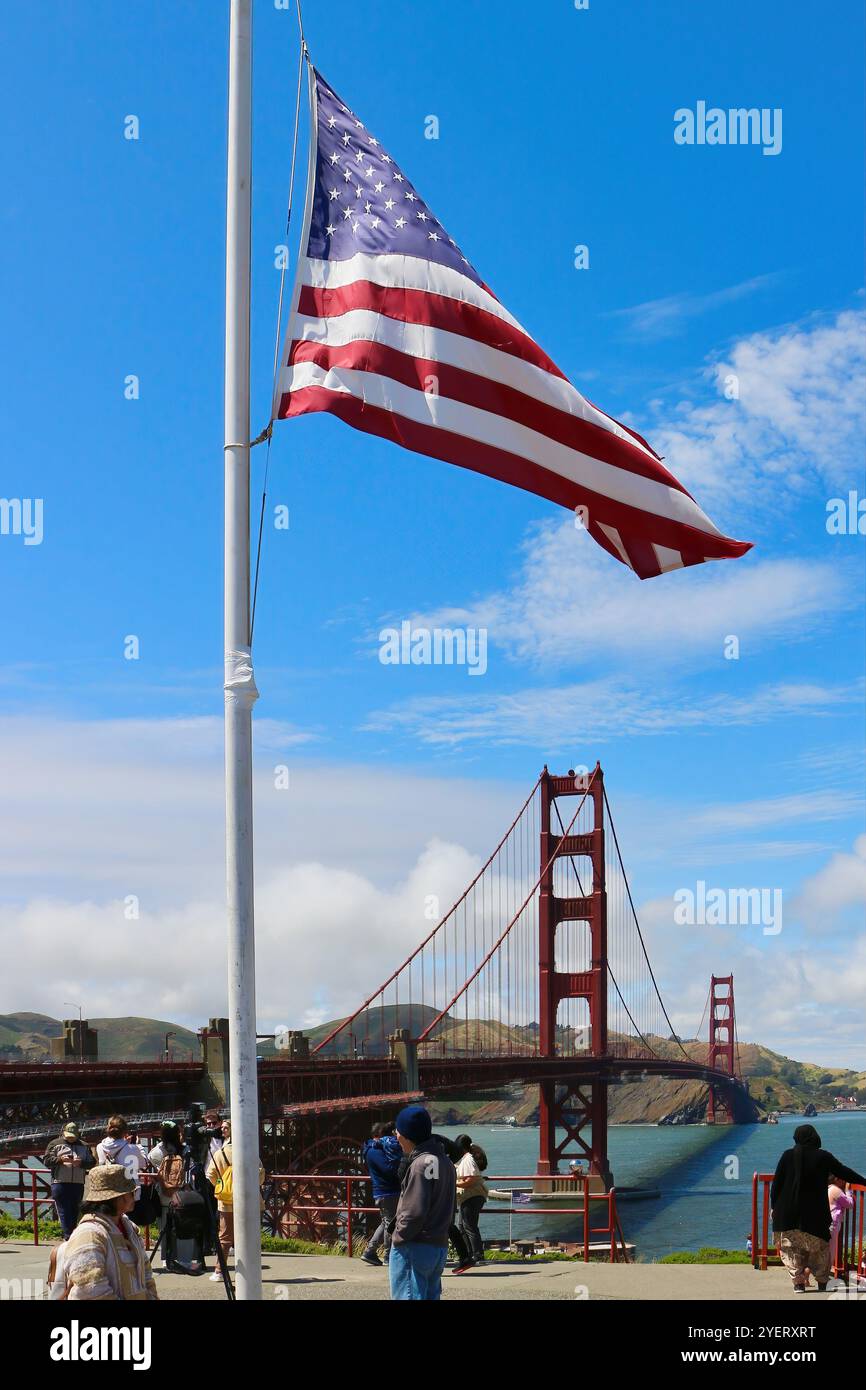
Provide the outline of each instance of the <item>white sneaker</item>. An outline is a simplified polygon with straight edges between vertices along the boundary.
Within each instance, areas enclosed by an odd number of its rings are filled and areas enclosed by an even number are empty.
[[[222,1282],[222,1274],[218,1271],[216,1271],[209,1276],[209,1280],[212,1282]]]

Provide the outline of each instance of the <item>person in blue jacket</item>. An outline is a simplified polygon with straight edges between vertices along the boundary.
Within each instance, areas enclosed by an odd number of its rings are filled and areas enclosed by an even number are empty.
[[[371,1138],[365,1142],[363,1153],[372,1181],[373,1200],[381,1213],[381,1220],[366,1246],[361,1258],[370,1265],[382,1266],[378,1251],[383,1246],[384,1262],[389,1260],[391,1237],[400,1191],[400,1181],[398,1170],[402,1156],[401,1148],[395,1135],[393,1121],[374,1124]]]

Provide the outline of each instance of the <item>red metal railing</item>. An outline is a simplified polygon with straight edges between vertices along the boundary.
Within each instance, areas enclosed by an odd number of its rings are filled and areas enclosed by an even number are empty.
[[[844,1212],[838,1235],[835,1260],[831,1268],[831,1274],[847,1283],[852,1272],[857,1279],[866,1279],[866,1185],[852,1185],[847,1189],[855,1204]],[[753,1267],[765,1271],[769,1264],[779,1264],[780,1260],[775,1248],[770,1253],[770,1190],[774,1175],[755,1172],[753,1176],[751,1238]]]
[[[54,1212],[48,1214],[48,1219],[56,1218],[56,1201],[50,1194],[50,1168],[25,1168],[17,1166],[0,1167],[0,1208],[8,1204],[16,1204],[21,1208],[30,1208],[34,1244],[39,1246],[39,1207],[54,1208]],[[158,1175],[153,1172],[140,1172],[138,1182],[142,1185],[155,1183]],[[145,1227],[143,1232],[145,1248],[150,1249],[150,1227]],[[39,1186],[49,1189],[49,1195],[38,1196]],[[8,1174],[12,1176],[13,1182],[6,1184],[3,1177]],[[21,1210],[20,1219],[25,1219],[27,1211]],[[29,1194],[24,1193],[24,1187],[29,1187]]]
[[[266,1206],[276,1232],[285,1220],[301,1214],[309,1227],[332,1227],[336,1219],[344,1218],[346,1253],[353,1256],[357,1221],[369,1215],[380,1216],[379,1208],[353,1198],[353,1186],[359,1183],[370,1184],[368,1175],[273,1174],[267,1181],[271,1190]],[[489,1176],[490,1183],[543,1183],[545,1188],[559,1192],[582,1188],[582,1202],[574,1206],[537,1204],[543,1194],[540,1190],[535,1193],[536,1204],[518,1205],[488,1204],[482,1214],[505,1216],[580,1216],[583,1220],[583,1261],[589,1262],[592,1247],[601,1238],[609,1246],[609,1262],[629,1262],[626,1244],[617,1214],[615,1189],[605,1192],[590,1192],[590,1176],[538,1178],[537,1174]],[[11,1203],[30,1209],[34,1244],[39,1245],[39,1208],[57,1208],[51,1195],[39,1195],[40,1187],[45,1190],[50,1172],[47,1168],[27,1168],[0,1166],[0,1206]],[[334,1199],[296,1202],[291,1200],[292,1188],[305,1184],[334,1189]],[[606,1209],[605,1225],[592,1225],[593,1203]],[[142,1172],[138,1178],[143,1185],[155,1182],[157,1174]],[[863,1208],[860,1204],[860,1239],[862,1252],[863,1230]],[[149,1249],[149,1228],[144,1231],[145,1245]],[[7,1185],[3,1180],[5,1175],[11,1175],[13,1182]]]
[[[45,1206],[56,1209],[55,1200],[50,1196],[38,1196],[38,1190],[40,1182],[44,1190],[46,1183],[44,1175],[50,1173],[49,1169],[40,1168],[26,1169],[17,1165],[13,1167],[0,1167],[0,1207],[9,1204],[17,1204],[20,1208],[32,1207],[32,1227],[34,1244],[39,1245],[39,1207]],[[7,1190],[2,1177],[6,1174],[13,1174],[17,1191]],[[23,1209],[20,1213],[20,1219],[25,1219],[25,1213]],[[30,1186],[29,1194],[25,1195],[24,1188]]]
[[[379,1208],[353,1199],[353,1184],[370,1184],[369,1176],[362,1175],[297,1174],[272,1174],[268,1180],[271,1190],[265,1206],[276,1233],[295,1216],[302,1216],[307,1227],[333,1227],[344,1217],[346,1251],[349,1256],[354,1255],[354,1239],[357,1218],[369,1215],[380,1216]],[[601,1236],[609,1247],[609,1262],[629,1262],[626,1244],[617,1214],[615,1191],[593,1193],[589,1191],[590,1177],[560,1178],[556,1190],[562,1191],[578,1185],[582,1188],[582,1204],[574,1206],[529,1205],[505,1206],[498,1202],[487,1205],[481,1215],[520,1216],[581,1216],[583,1220],[583,1261],[589,1262],[590,1248]],[[330,1187],[335,1191],[334,1200],[292,1201],[292,1188],[305,1185]],[[539,1178],[538,1174],[516,1175],[484,1175],[490,1183],[542,1182],[547,1186],[557,1181],[552,1178]],[[606,1225],[591,1226],[592,1203],[604,1204],[607,1214]]]

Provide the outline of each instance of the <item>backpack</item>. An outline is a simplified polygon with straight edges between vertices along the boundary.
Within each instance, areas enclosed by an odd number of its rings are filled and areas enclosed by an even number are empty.
[[[179,1154],[165,1155],[160,1163],[157,1172],[157,1180],[160,1192],[169,1197],[184,1184],[184,1158]]]
[[[223,1207],[231,1209],[233,1205],[233,1187],[232,1166],[230,1162],[217,1176],[213,1185],[215,1198]]]
[[[204,1198],[193,1189],[180,1187],[173,1192],[170,1204],[174,1225],[175,1233],[178,1239],[200,1239],[207,1223],[207,1210]]]

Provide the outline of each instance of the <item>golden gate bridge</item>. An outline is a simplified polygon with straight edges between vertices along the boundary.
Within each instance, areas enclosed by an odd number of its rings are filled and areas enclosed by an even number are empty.
[[[612,1185],[608,1151],[608,1087],[655,1076],[706,1083],[708,1123],[753,1122],[757,1113],[739,1071],[732,976],[712,976],[707,1006],[708,1042],[680,1040],[659,989],[628,882],[601,766],[556,776],[545,767],[504,835],[467,888],[420,944],[360,1005],[313,1046],[302,1031],[287,1032],[279,1055],[258,1060],[262,1160],[269,1173],[357,1172],[372,1118],[386,1118],[408,1101],[487,1092],[511,1084],[539,1087],[539,1177],[555,1175],[564,1160],[580,1159],[599,1184]],[[215,1019],[202,1033],[202,1063],[0,1063],[0,1158],[22,1158],[39,1153],[59,1121],[75,1116],[87,1138],[112,1107],[122,1107],[145,1131],[193,1099],[222,1100],[209,1057],[216,1043],[224,1069],[227,1041]]]

